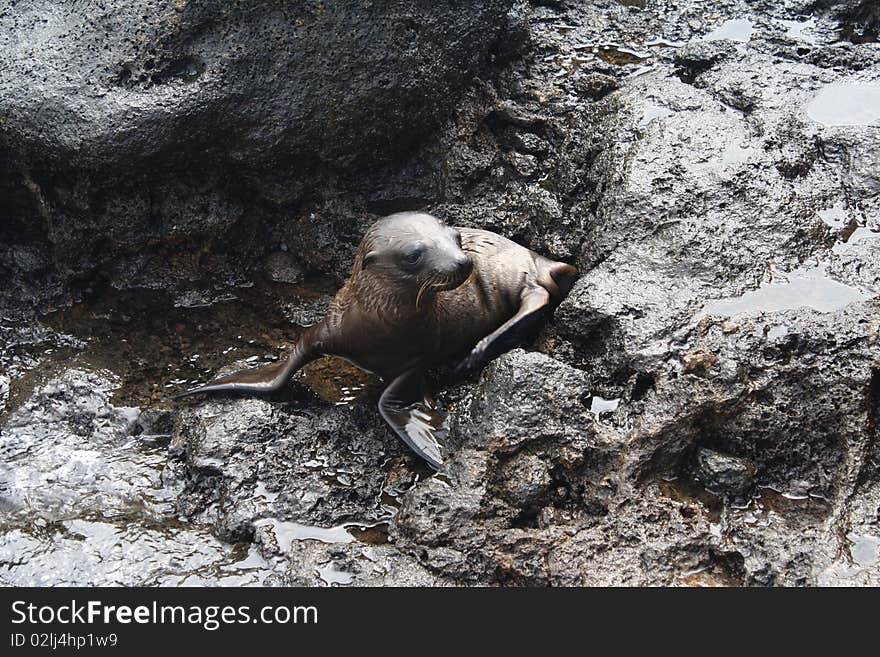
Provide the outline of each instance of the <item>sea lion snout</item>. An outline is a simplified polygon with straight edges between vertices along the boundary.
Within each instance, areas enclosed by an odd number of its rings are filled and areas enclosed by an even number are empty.
[[[459,287],[462,284],[469,278],[473,270],[473,263],[470,257],[468,257],[463,251],[455,257],[452,265],[453,269],[451,279],[457,282],[452,289]]]
[[[471,258],[455,243],[435,245],[429,262],[426,263],[425,272],[434,282],[435,291],[451,290],[459,287],[469,278],[473,270],[473,263]]]
[[[472,261],[463,251],[454,257],[453,265],[458,273],[461,274],[469,275],[473,265]]]
[[[443,289],[455,289],[465,282],[470,276],[473,270],[473,262],[470,256],[463,250],[461,242],[461,235],[458,229],[444,225],[435,219],[438,228],[433,242],[432,267],[446,283]]]

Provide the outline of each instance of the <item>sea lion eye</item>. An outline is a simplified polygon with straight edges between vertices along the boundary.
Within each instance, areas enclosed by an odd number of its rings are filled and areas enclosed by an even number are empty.
[[[414,264],[418,262],[421,258],[424,252],[424,247],[420,245],[416,245],[404,252],[403,257],[404,261],[409,264]]]

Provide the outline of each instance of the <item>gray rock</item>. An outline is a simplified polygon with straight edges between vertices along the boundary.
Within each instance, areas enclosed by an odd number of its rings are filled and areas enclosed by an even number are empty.
[[[747,460],[704,448],[698,448],[696,455],[696,475],[709,491],[734,500],[747,500],[752,494],[754,487],[754,467]]]
[[[510,0],[500,0],[454,8],[402,0],[389,5],[256,2],[233,4],[204,1],[126,0],[110,4],[74,5],[58,0],[10,5],[0,11],[0,166],[0,185],[9,217],[0,233],[0,263],[14,271],[22,285],[39,273],[40,291],[101,269],[112,269],[115,278],[139,281],[165,274],[173,282],[200,276],[181,253],[200,254],[202,270],[225,279],[263,254],[273,227],[290,220],[290,208],[337,175],[349,175],[400,160],[439,128],[473,78],[487,66],[493,44],[504,34]]]
[[[500,475],[500,484],[505,498],[513,505],[525,509],[536,506],[549,494],[552,481],[551,474],[547,465],[541,458],[528,454],[522,454],[514,458],[504,466]]]
[[[154,0],[129,0],[106,6],[73,7],[63,2],[48,1],[8,7],[1,15],[0,32],[5,40],[1,100],[4,146],[26,161],[52,163],[54,168],[143,171],[148,162],[189,165],[219,162],[252,170],[268,165],[294,172],[313,165],[342,166],[379,164],[412,139],[437,125],[455,101],[462,78],[476,71],[503,22],[505,2],[483,3],[463,11],[398,2],[381,10],[366,3],[358,7],[312,4],[280,5],[268,1],[228,7],[209,2],[172,3]]]
[[[291,284],[300,282],[303,278],[305,273],[295,260],[289,253],[282,251],[271,253],[267,259],[266,267],[269,277],[276,282],[291,283]]]
[[[299,300],[292,302],[284,307],[284,315],[294,324],[305,327],[315,324],[321,321],[329,309],[332,298],[328,296],[323,296],[317,299],[309,301],[303,300]]]
[[[391,434],[371,407],[345,406],[298,410],[286,403],[271,403],[260,399],[202,404],[180,414],[170,447],[177,459],[171,462],[164,478],[185,487],[178,499],[178,510],[188,517],[216,524],[220,536],[230,540],[246,540],[253,536],[256,521],[265,518],[308,525],[337,526],[351,520],[367,523],[388,519],[382,498],[389,474],[382,464],[405,453],[403,445]]]
[[[67,518],[29,518],[14,487],[0,491],[0,566],[9,583],[223,583],[331,585],[870,585],[878,583],[880,478],[879,259],[876,125],[813,111],[822,92],[880,84],[880,63],[868,13],[856,32],[807,0],[768,4],[729,0],[629,7],[616,3],[517,3],[503,21],[504,2],[455,13],[433,7],[427,21],[438,40],[380,57],[383,17],[363,15],[337,69],[300,70],[294,64],[321,60],[313,51],[248,50],[283,19],[267,2],[216,15],[213,24],[198,23],[214,9],[196,3],[175,32],[161,12],[147,16],[144,47],[111,39],[109,54],[96,56],[95,80],[78,79],[70,96],[51,105],[44,137],[23,128],[26,116],[14,108],[1,137],[18,160],[0,176],[0,200],[16,211],[0,228],[0,261],[10,305],[0,325],[0,367],[10,384],[0,438],[24,474],[79,463],[66,497],[127,514],[122,522],[83,513]],[[124,399],[148,400],[131,423],[114,397],[117,378],[88,370],[127,361],[174,370],[191,314],[200,325],[199,358],[167,386],[212,374],[224,357],[266,360],[296,337],[284,320],[306,325],[319,318],[365,226],[381,213],[416,207],[453,223],[492,229],[548,255],[577,263],[582,277],[529,349],[508,352],[468,381],[437,377],[439,402],[449,413],[444,467],[436,474],[423,469],[377,415],[370,385],[338,407],[327,390],[351,385],[332,364],[316,363],[276,399],[201,400],[174,408],[127,380]],[[173,296],[188,303],[166,341],[143,353],[112,310],[70,309],[83,316],[68,336],[41,326],[30,310],[40,300],[25,290],[36,280],[41,291],[105,294],[83,262],[97,262],[112,286],[180,287]],[[110,99],[87,96],[115,56],[130,52],[131,78],[107,89],[121,111],[138,98],[146,121],[165,97],[169,116],[128,135],[96,110]],[[244,314],[226,293],[225,284],[260,285],[270,252],[269,273],[295,266],[325,275],[317,289],[295,298],[280,284],[272,300],[254,296]],[[338,104],[307,117],[272,101],[308,100],[316,89]],[[338,7],[321,16],[302,6],[303,27],[349,25],[356,19]],[[749,40],[705,40],[728,20],[748,16]],[[119,478],[102,494],[81,446]],[[450,92],[415,123],[412,143],[402,127],[436,89]],[[244,77],[242,66],[286,61],[293,71]],[[205,69],[165,68],[177,52],[202,56]],[[0,17],[3,26],[40,11],[71,14],[47,3]],[[391,70],[392,89],[356,76],[376,66]],[[95,359],[94,334],[128,345]],[[69,103],[84,108],[82,131],[71,130]],[[26,491],[44,505],[53,489],[34,485]],[[406,81],[423,95],[397,106]],[[131,142],[131,162],[104,153]],[[121,563],[113,554],[120,543],[138,558]],[[210,56],[229,53],[228,77]],[[209,336],[233,323],[235,340]],[[251,315],[271,316],[266,336]],[[44,150],[35,169],[17,165]],[[81,145],[79,156],[51,144]],[[372,60],[354,65],[354,47]],[[180,149],[147,151],[178,140]],[[62,439],[49,441],[51,422]]]
[[[0,580],[4,585],[81,586],[91,585],[126,586],[205,584],[208,572],[217,572],[208,579],[231,585],[260,583],[272,569],[268,563],[239,564],[240,557],[203,527],[181,526],[173,513],[173,501],[179,490],[163,484],[159,471],[167,459],[166,448],[143,431],[164,426],[157,413],[113,405],[109,394],[119,383],[114,377],[77,369],[69,369],[37,389],[21,406],[10,414],[0,435],[0,527],[0,562],[3,566]]]
[[[876,41],[880,25],[880,7],[872,0],[815,0],[812,6],[831,9],[835,15],[844,22],[844,34],[857,41]]]

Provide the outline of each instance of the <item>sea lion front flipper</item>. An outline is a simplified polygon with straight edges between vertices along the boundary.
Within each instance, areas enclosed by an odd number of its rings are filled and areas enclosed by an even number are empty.
[[[456,367],[455,372],[460,375],[483,367],[492,359],[521,342],[532,327],[535,320],[539,319],[541,311],[545,309],[550,303],[550,293],[544,287],[536,286],[524,291],[521,298],[521,304],[516,314],[489,335],[480,340],[463,361]]]
[[[221,377],[206,385],[176,395],[173,399],[178,399],[199,393],[232,392],[270,393],[281,389],[300,368],[320,355],[303,345],[305,341],[301,339],[287,359],[260,367],[241,371]]]
[[[442,428],[443,416],[430,402],[426,392],[422,369],[411,369],[394,379],[381,395],[378,405],[381,415],[402,440],[434,469],[439,469],[442,464],[441,446],[439,442],[447,434]]]

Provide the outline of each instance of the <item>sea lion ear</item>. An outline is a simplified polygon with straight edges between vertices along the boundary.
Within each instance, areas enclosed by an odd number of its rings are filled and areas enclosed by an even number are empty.
[[[361,270],[366,269],[369,264],[376,260],[377,254],[375,251],[368,251],[362,259],[362,265]]]

